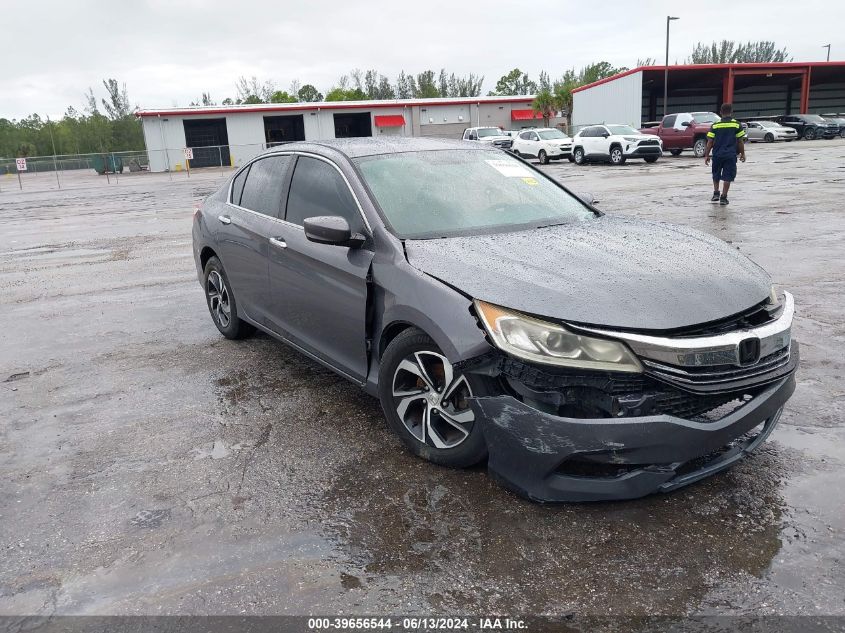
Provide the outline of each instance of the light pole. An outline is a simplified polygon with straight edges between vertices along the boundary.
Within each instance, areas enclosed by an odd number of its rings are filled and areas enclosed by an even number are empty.
[[[823,45],[822,48],[826,48],[827,50],[827,57],[826,61],[829,62],[830,60],[830,54],[831,44],[826,44],[828,45]]]
[[[669,40],[670,22],[679,19],[679,17],[667,16],[666,27],[666,51],[664,77],[664,88],[663,111],[663,116],[667,116],[668,100],[668,72],[669,50]]]

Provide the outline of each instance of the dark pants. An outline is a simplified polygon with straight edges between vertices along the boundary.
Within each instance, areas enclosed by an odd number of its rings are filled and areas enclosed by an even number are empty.
[[[711,162],[712,168],[713,181],[720,181],[731,182],[735,180],[737,171],[737,159],[734,154],[733,156],[727,156],[713,157]]]

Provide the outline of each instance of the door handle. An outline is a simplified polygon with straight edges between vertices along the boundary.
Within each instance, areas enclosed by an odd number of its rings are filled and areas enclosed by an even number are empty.
[[[219,217],[218,215],[218,219],[222,224],[226,225],[230,225],[231,223],[231,218],[227,215],[220,215]]]
[[[273,237],[269,239],[271,245],[281,249],[287,248],[286,242],[280,237]]]

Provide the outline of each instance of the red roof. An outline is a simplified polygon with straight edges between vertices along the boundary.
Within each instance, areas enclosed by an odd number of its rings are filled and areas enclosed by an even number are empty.
[[[845,66],[845,62],[837,61],[829,62],[786,62],[752,63],[701,64],[671,65],[640,66],[599,80],[595,82],[578,87],[572,90],[573,93],[597,86],[641,71],[664,71],[699,70],[730,69],[736,70],[795,69],[797,73],[803,68],[811,67],[818,68]]]
[[[534,99],[533,95],[521,96],[486,96],[459,98],[406,99],[335,102],[323,102],[213,106],[180,108],[144,109],[135,112],[136,117],[200,116],[291,111],[298,113],[308,111],[353,109],[366,110],[385,108],[398,108],[415,106],[462,105],[521,104],[528,105]]]
[[[375,115],[374,120],[376,127],[400,127],[405,125],[405,120],[403,115]]]
[[[511,115],[512,121],[534,120],[539,119],[543,119],[542,113],[531,110],[512,110]]]

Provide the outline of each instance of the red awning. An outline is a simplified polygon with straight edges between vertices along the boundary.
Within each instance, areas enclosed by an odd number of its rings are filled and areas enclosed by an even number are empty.
[[[541,113],[534,112],[533,110],[512,110],[511,116],[513,121],[531,120],[542,119],[543,117]]]
[[[405,125],[405,120],[403,115],[378,115],[374,116],[375,127],[399,127]]]

